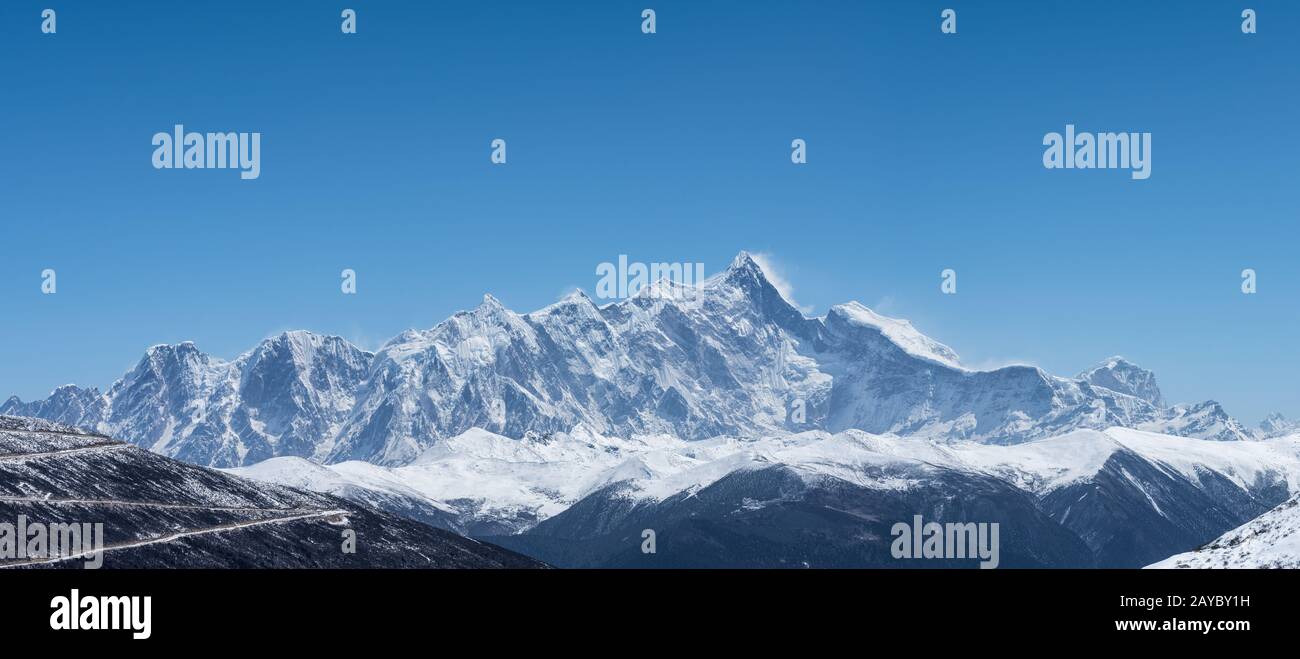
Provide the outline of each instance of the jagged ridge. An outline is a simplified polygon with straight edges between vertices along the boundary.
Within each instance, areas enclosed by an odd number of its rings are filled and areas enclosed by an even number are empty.
[[[512,312],[489,294],[475,310],[460,312],[432,329],[404,331],[372,355],[340,338],[302,332],[283,333],[230,362],[210,358],[191,343],[151,347],[139,364],[105,392],[68,386],[33,404],[10,398],[0,412],[42,417],[107,432],[164,454],[199,464],[225,467],[252,464],[276,456],[296,456],[327,463],[358,459],[386,465],[405,464],[439,441],[478,427],[513,438],[572,430],[578,423],[605,434],[665,433],[693,440],[720,435],[752,436],[816,429],[847,430],[1011,444],[1082,428],[1132,427],[1210,439],[1246,439],[1252,435],[1214,402],[1166,409],[1151,373],[1114,359],[1071,380],[1021,365],[982,372],[962,367],[955,352],[901,320],[884,317],[857,303],[837,305],[821,318],[807,318],[779,293],[753,259],[742,252],[729,267],[694,290],[662,281],[626,300],[600,307],[580,291],[529,315]]]

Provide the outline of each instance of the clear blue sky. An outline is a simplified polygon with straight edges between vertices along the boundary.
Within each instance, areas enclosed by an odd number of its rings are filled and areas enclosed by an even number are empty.
[[[301,328],[340,334],[371,348],[406,328],[431,326],[489,292],[520,312],[543,306],[574,286],[594,290],[596,265],[626,253],[635,261],[701,262],[716,272],[741,249],[769,254],[814,315],[851,298],[914,323],[977,367],[1022,360],[1066,376],[1116,352],[1153,369],[1172,401],[1216,399],[1250,423],[1273,410],[1300,417],[1300,203],[1296,196],[1300,159],[1300,10],[1294,2],[861,2],[503,2],[91,2],[6,0],[0,7],[0,236],[0,396],[40,397],[61,383],[108,386],[152,344],[194,339],[204,351],[229,359],[280,329]],[[1070,122],[1084,130],[1153,132],[1153,174],[1144,182],[1117,171],[1048,171],[1041,166],[1043,135]],[[150,137],[178,123],[199,131],[262,132],[261,179],[243,182],[233,171],[155,171]],[[509,165],[491,166],[488,144],[495,137],[508,139]],[[341,35],[339,13],[346,5],[359,11],[359,35]],[[938,14],[947,6],[958,10],[958,36],[940,35]],[[1239,14],[1245,4],[1259,11],[1259,34],[1242,35]],[[792,166],[788,146],[796,136],[808,140],[809,164]],[[1248,266],[1259,272],[1259,294],[1241,295],[1239,273]],[[649,5],[658,11],[658,35],[640,34],[640,11]],[[343,267],[359,272],[359,295],[338,292]],[[40,9],[58,9],[58,34],[40,34]],[[939,294],[939,272],[957,269],[959,294]],[[40,271],[57,269],[59,293],[40,295]]]

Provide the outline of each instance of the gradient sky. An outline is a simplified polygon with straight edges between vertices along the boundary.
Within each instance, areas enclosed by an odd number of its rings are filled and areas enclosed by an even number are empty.
[[[1215,399],[1251,424],[1272,410],[1300,417],[1300,229],[1299,172],[1300,8],[1293,2],[765,2],[503,2],[90,2],[6,0],[0,7],[0,236],[0,396],[42,397],[60,383],[108,386],[152,344],[192,340],[211,354],[230,359],[270,334],[294,327],[339,334],[371,349],[408,327],[429,327],[491,293],[519,312],[544,306],[575,286],[594,291],[596,265],[627,253],[635,261],[701,262],[717,272],[741,249],[764,253],[814,315],[850,299],[912,322],[978,368],[1022,361],[1068,376],[1114,353],[1153,369],[1171,401]],[[1088,131],[1152,132],[1153,176],[1135,182],[1123,171],[1049,171],[1042,167],[1042,136],[1071,122]],[[235,171],[153,170],[151,136],[178,123],[192,130],[262,132],[262,177],[243,182]],[[341,35],[339,13],[345,5],[359,12],[359,35]],[[1242,35],[1239,14],[1246,4],[1259,11],[1259,34]],[[940,35],[939,13],[946,6],[958,10],[958,35]],[[640,11],[649,5],[658,11],[658,35],[640,34]],[[509,165],[490,165],[489,142],[508,139]],[[341,269],[358,271],[359,295],[339,293]],[[40,34],[40,10],[58,9],[58,34]],[[1241,269],[1259,272],[1259,294],[1240,294]],[[939,272],[958,270],[958,295],[941,295]],[[789,143],[807,139],[809,164],[791,165]],[[40,295],[40,272],[58,270],[58,294]]]

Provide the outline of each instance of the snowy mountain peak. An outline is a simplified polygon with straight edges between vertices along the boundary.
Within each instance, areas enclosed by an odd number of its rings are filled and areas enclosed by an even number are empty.
[[[702,296],[717,303],[726,315],[753,313],[785,330],[808,337],[807,332],[813,331],[804,315],[777,287],[770,279],[758,261],[748,253],[742,251],[733,260],[728,268],[706,279],[698,288]]]
[[[916,330],[908,320],[886,317],[855,301],[844,304],[836,305],[831,308],[831,314],[853,325],[875,329],[908,354],[952,368],[963,369],[958,356],[951,348],[928,337]]]
[[[1275,412],[1267,416],[1259,425],[1259,429],[1263,438],[1269,438],[1282,436],[1300,432],[1300,422],[1295,421],[1288,419],[1280,413]]]
[[[303,346],[312,346],[319,345],[325,341],[331,339],[336,339],[340,337],[327,336],[319,334],[306,330],[287,330],[267,340],[282,343]]]
[[[1165,403],[1154,374],[1150,371],[1134,364],[1120,356],[1112,356],[1078,375],[1078,379],[1083,380],[1091,384],[1136,397],[1158,407],[1164,407]]]
[[[133,371],[124,377],[129,378],[133,375],[140,377],[147,373],[156,374],[181,370],[192,372],[203,370],[214,364],[222,364],[221,360],[214,359],[198,349],[193,341],[185,341],[174,344],[160,344],[149,347]]]
[[[0,405],[0,414],[10,414],[28,417],[39,417],[50,421],[66,423],[70,425],[85,424],[91,425],[102,416],[106,404],[103,396],[97,388],[86,389],[72,385],[63,385],[53,390],[47,398],[29,403],[24,403],[18,396],[12,396]]]
[[[364,352],[343,338],[336,336],[319,334],[304,330],[290,330],[264,340],[252,351],[244,355],[240,358],[258,360],[270,355],[281,355],[291,358],[301,365],[309,365],[315,358],[318,351],[327,351],[341,349],[348,349]]]
[[[734,270],[758,270],[761,274],[762,268],[747,250],[741,250],[732,260],[729,265],[729,269]]]
[[[321,367],[328,369],[330,363],[343,363],[351,365],[351,370],[367,367],[374,354],[360,349],[338,336],[328,336],[300,330],[285,332],[265,340],[252,351],[241,356],[235,366],[241,373],[241,387],[249,387],[250,377],[261,374],[276,373],[294,377],[308,387],[313,387],[313,378],[326,377],[318,372]]]
[[[569,313],[576,309],[579,314],[588,317],[595,317],[599,315],[599,309],[596,304],[586,293],[579,289],[576,289],[555,302],[534,312],[530,312],[527,316],[533,318],[542,318],[552,314],[561,313]]]
[[[173,344],[156,344],[149,347],[146,351],[146,355],[163,354],[171,354],[194,353],[199,352],[195,343],[189,340]]]
[[[729,283],[735,285],[749,285],[754,286],[771,285],[765,272],[756,260],[748,252],[742,251],[731,261],[728,268],[712,279],[716,281]]]
[[[1195,437],[1220,441],[1246,441],[1256,439],[1253,433],[1236,419],[1230,416],[1217,401],[1210,400],[1201,403],[1189,405],[1176,405],[1166,410],[1160,419],[1151,422],[1137,425],[1139,429],[1178,435]]]
[[[135,368],[113,385],[116,389],[125,383],[161,378],[184,374],[183,379],[194,384],[207,380],[212,371],[225,365],[224,361],[212,357],[198,349],[191,340],[175,344],[160,344],[149,347]]]
[[[472,310],[459,312],[447,321],[437,326],[431,331],[435,333],[451,324],[458,326],[463,330],[467,328],[485,328],[489,326],[505,326],[520,323],[519,315],[506,307],[503,303],[489,293],[485,293],[480,304]]]

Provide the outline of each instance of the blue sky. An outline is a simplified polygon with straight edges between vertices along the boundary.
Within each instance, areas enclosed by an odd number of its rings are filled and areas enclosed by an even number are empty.
[[[1300,417],[1298,206],[1300,8],[1293,3],[1255,1],[1260,33],[1242,35],[1239,3],[1017,2],[420,2],[10,2],[0,5],[0,211],[5,247],[0,272],[0,396],[40,397],[61,383],[108,386],[152,344],[193,339],[203,350],[228,359],[281,329],[300,328],[339,334],[371,348],[406,328],[431,326],[489,292],[520,312],[542,307],[573,287],[594,290],[596,264],[616,260],[701,262],[718,271],[741,249],[767,254],[814,315],[852,298],[913,323],[978,367],[1025,361],[1068,376],[1113,353],[1152,368],[1172,401],[1217,400],[1251,423],[1273,410]],[[1083,130],[1152,132],[1153,176],[1134,182],[1126,172],[1044,170],[1042,137],[1069,122]],[[261,178],[243,182],[234,171],[153,170],[151,136],[178,123],[192,130],[262,132]],[[359,11],[359,34],[341,35],[339,12],[346,5]],[[939,13],[946,6],[958,10],[958,35],[941,35]],[[658,11],[658,34],[640,34],[640,12],[647,5]],[[358,271],[358,296],[338,292],[342,268]],[[489,142],[507,139],[509,164],[489,163]],[[58,34],[40,34],[40,10],[58,10]],[[1240,294],[1241,269],[1258,271],[1258,295]],[[791,165],[789,143],[807,139],[809,164]],[[958,295],[941,295],[939,272],[958,271]],[[57,269],[58,294],[40,295],[40,272]]]

